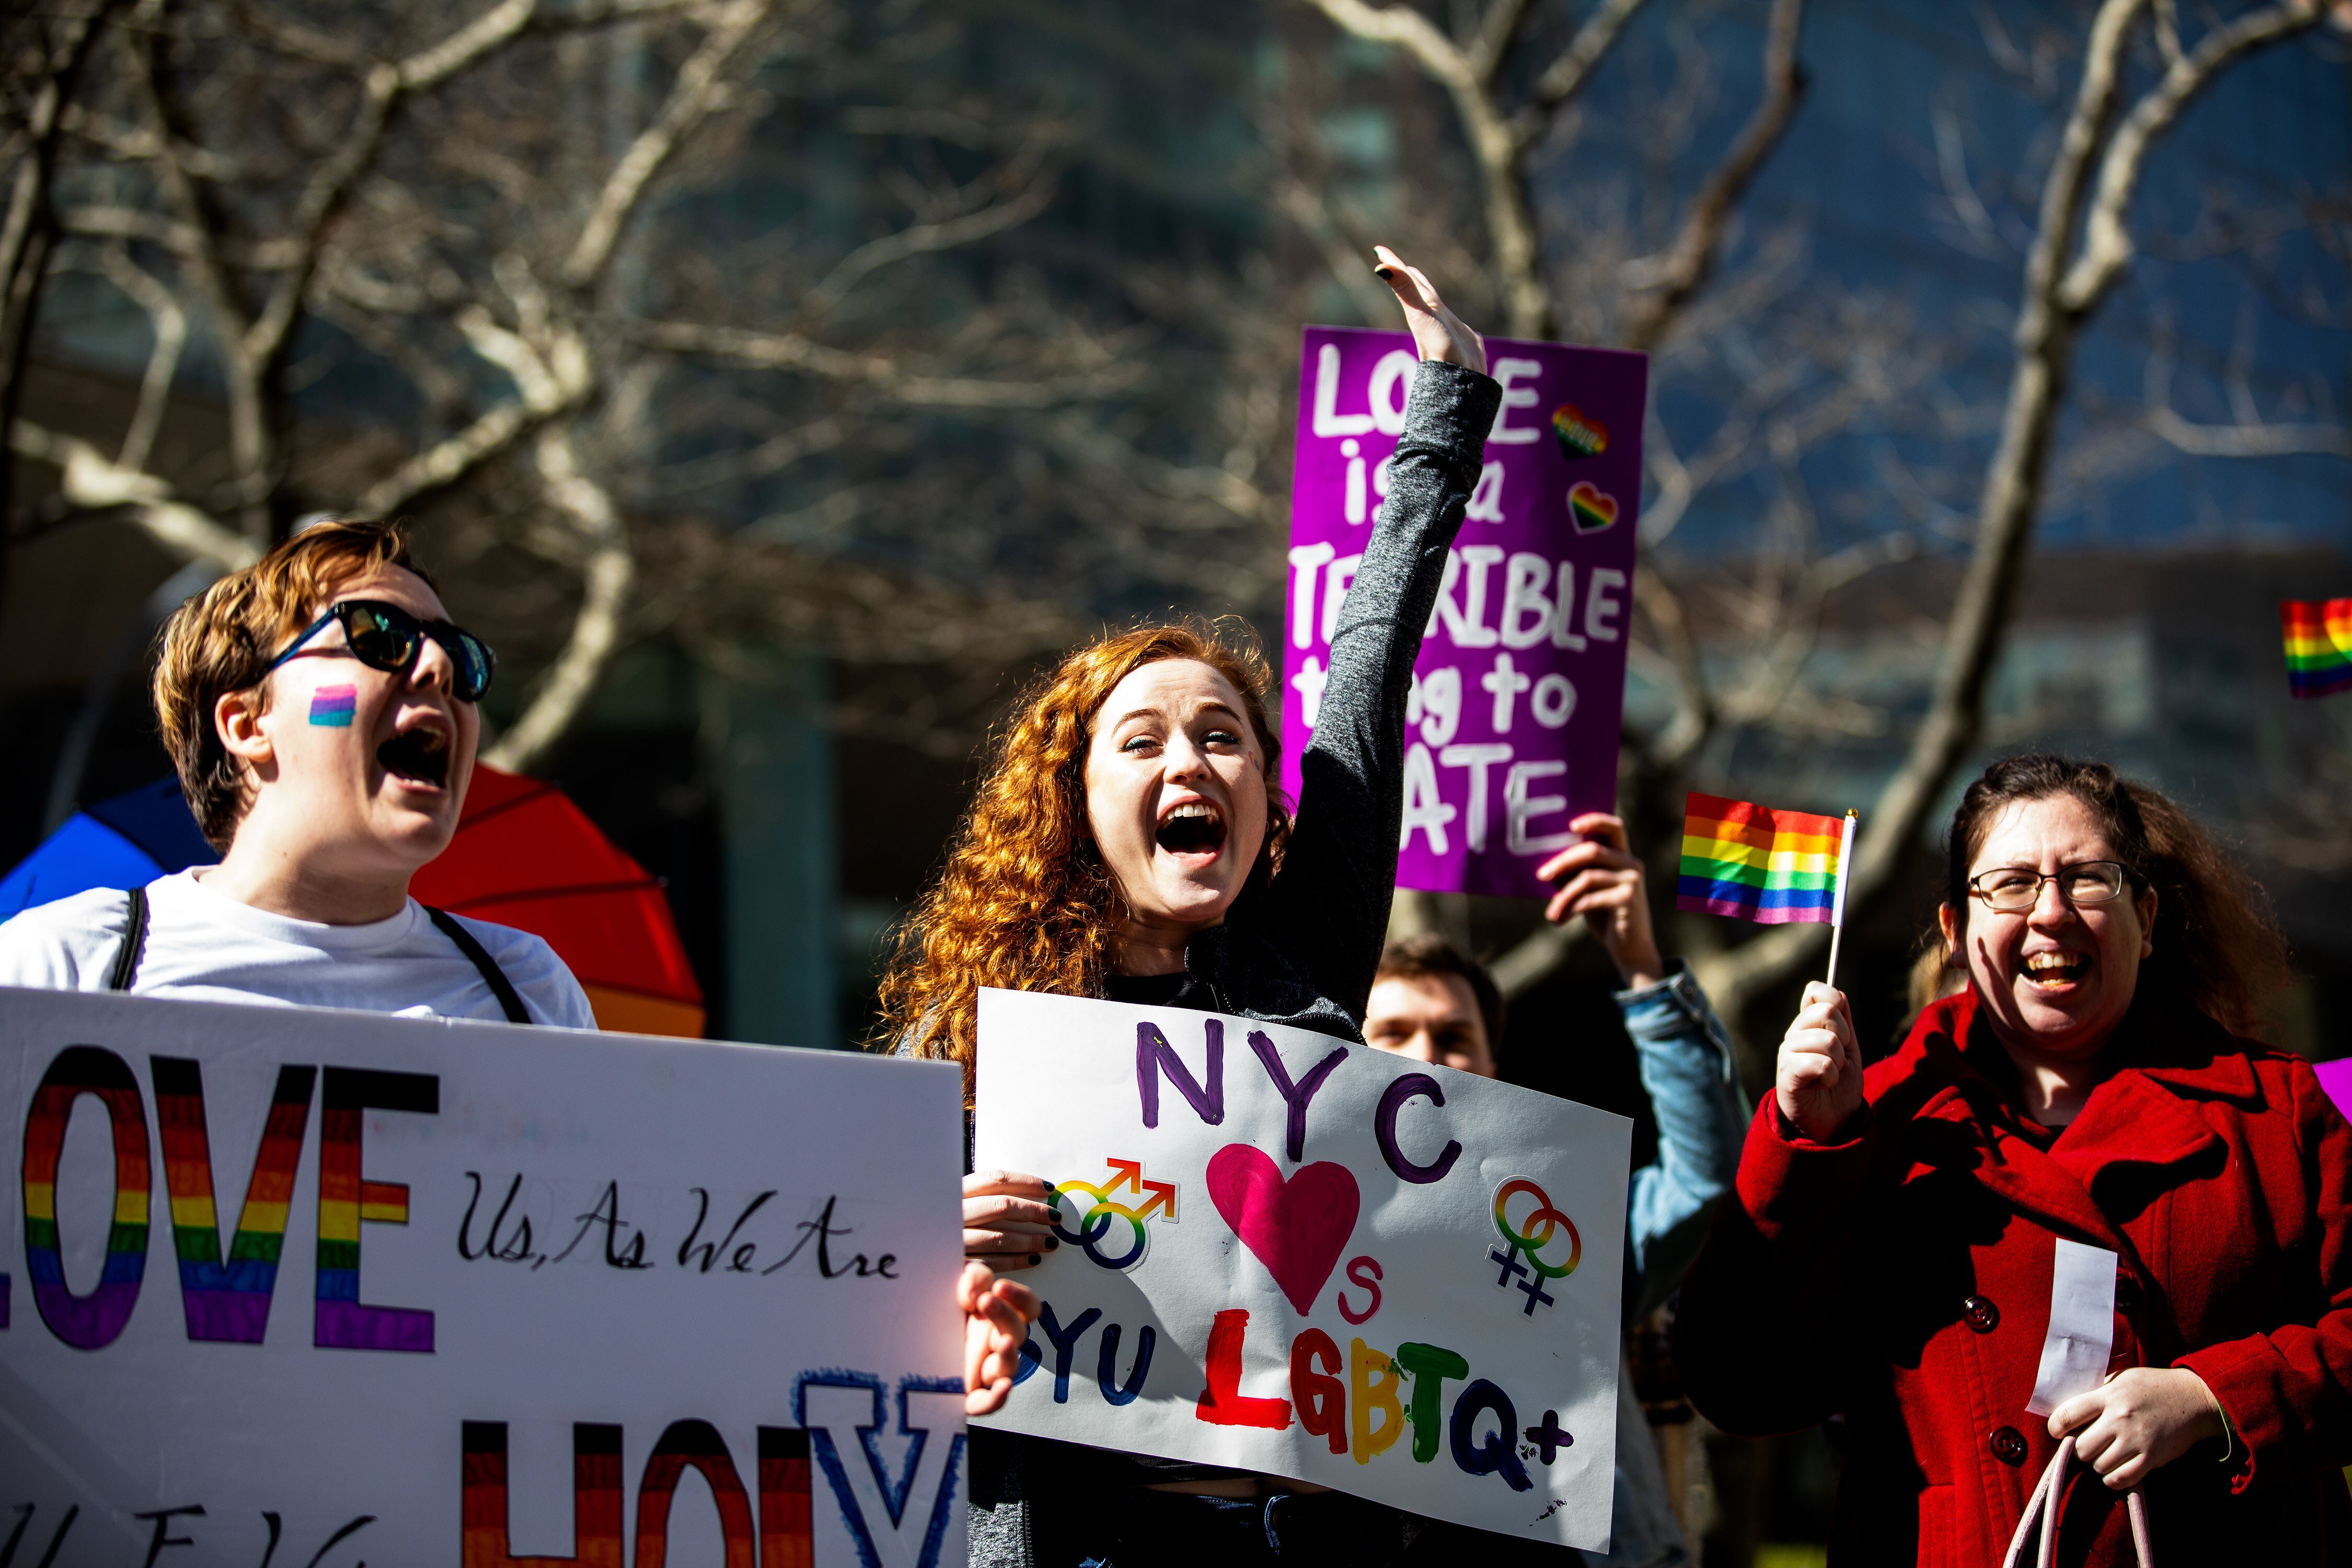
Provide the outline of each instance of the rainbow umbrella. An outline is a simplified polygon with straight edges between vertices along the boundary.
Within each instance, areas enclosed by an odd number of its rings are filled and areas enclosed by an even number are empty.
[[[702,999],[660,883],[616,847],[556,785],[477,764],[456,836],[446,851],[415,878],[411,892],[424,903],[531,932],[547,941],[583,985],[601,1028],[698,1038],[706,1023]],[[0,919],[92,887],[129,888],[216,858],[197,829],[173,778],[90,805],[71,818],[0,880]]]

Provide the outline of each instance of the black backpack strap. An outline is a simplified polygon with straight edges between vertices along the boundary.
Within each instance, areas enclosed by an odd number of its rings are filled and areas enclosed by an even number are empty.
[[[421,905],[436,926],[447,935],[475,966],[501,1005],[509,1023],[527,1025],[534,1022],[519,994],[481,942],[455,917],[441,909]]]
[[[143,887],[135,887],[128,891],[128,920],[108,981],[107,990],[126,993],[131,989],[142,959],[150,920],[149,901]]]

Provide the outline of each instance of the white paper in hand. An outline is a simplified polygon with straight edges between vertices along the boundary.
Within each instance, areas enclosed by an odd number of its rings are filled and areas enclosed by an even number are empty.
[[[2028,1413],[2046,1417],[2069,1398],[2100,1386],[2113,1351],[2115,1289],[2118,1257],[2112,1251],[2061,1238],[2055,1241],[2051,1315]]]

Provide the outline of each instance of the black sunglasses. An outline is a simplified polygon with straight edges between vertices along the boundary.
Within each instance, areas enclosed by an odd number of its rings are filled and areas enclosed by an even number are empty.
[[[496,668],[496,654],[482,639],[446,620],[424,621],[397,605],[372,599],[350,599],[332,605],[288,645],[265,668],[265,675],[294,658],[308,641],[331,622],[341,622],[346,637],[347,648],[314,650],[322,654],[347,652],[364,665],[383,672],[404,675],[412,668],[426,637],[446,652],[454,669],[453,695],[469,703],[478,702],[489,688]]]

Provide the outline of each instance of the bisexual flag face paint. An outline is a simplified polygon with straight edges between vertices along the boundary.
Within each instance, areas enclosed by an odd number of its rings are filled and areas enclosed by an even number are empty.
[[[354,721],[356,704],[356,688],[352,684],[320,687],[314,693],[308,720],[312,726],[337,727],[351,727]]]

